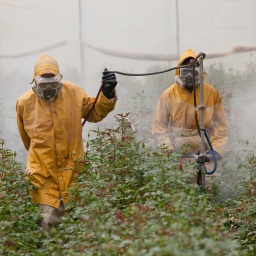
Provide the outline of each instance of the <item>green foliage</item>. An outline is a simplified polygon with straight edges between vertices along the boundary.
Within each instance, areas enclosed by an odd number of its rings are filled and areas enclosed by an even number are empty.
[[[0,209],[0,255],[17,255],[20,251],[23,253],[29,253],[30,250],[33,251],[39,246],[41,246],[44,235],[40,230],[37,223],[40,217],[37,207],[31,203],[27,188],[27,184],[25,181],[25,175],[19,163],[15,162],[16,153],[4,148],[4,141],[0,140],[1,145],[0,152],[0,198],[1,202]]]
[[[142,142],[136,140],[132,131],[125,122],[125,116],[121,115],[123,120],[117,128],[104,130],[95,130],[96,136],[94,140],[88,140],[85,153],[87,163],[79,177],[79,186],[71,190],[75,199],[62,219],[62,223],[48,234],[44,233],[37,224],[40,219],[38,208],[31,203],[27,190],[24,173],[14,159],[15,154],[1,147],[1,193],[6,192],[3,196],[0,209],[1,227],[1,237],[0,254],[6,255],[173,255],[251,255],[247,253],[253,250],[253,241],[254,227],[251,221],[254,215],[253,207],[248,208],[241,216],[236,217],[239,221],[234,220],[234,224],[231,228],[230,216],[238,213],[238,201],[232,201],[231,207],[228,203],[221,205],[216,205],[212,200],[212,194],[201,190],[197,185],[188,183],[190,175],[181,172],[178,166],[179,159],[174,155],[166,156],[164,147],[155,151],[148,150]],[[244,202],[244,208],[248,201],[252,200],[247,192]],[[235,229],[235,236],[231,235]]]

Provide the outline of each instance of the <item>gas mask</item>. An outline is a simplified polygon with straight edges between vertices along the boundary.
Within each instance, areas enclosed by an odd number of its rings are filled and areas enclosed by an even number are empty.
[[[35,94],[38,98],[47,102],[49,102],[53,100],[58,97],[60,93],[63,86],[63,85],[61,82],[62,75],[58,74],[52,77],[48,77],[36,76],[35,79],[35,84],[37,84],[33,87],[32,88]]]
[[[195,86],[198,87],[199,85],[199,67],[195,67],[194,70],[194,78],[193,75],[193,68],[191,67],[187,68],[180,68],[180,74],[179,76],[175,76],[175,83],[182,88],[192,89],[193,87],[194,82],[193,81],[193,77],[195,80]]]

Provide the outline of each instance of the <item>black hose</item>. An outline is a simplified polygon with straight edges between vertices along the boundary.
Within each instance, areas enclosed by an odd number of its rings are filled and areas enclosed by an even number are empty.
[[[190,67],[190,66],[194,65],[195,62],[191,63],[193,64],[183,65],[185,66],[174,67],[166,70],[153,72],[147,73],[142,73],[136,74],[132,73],[128,73],[117,71],[109,71],[111,72],[122,75],[129,76],[144,76],[155,75],[165,73],[173,70],[182,68],[186,67]]]
[[[198,117],[197,112],[197,108],[196,95],[196,91],[195,78],[194,69],[194,65],[193,67],[193,86],[194,98],[194,102],[195,116],[196,124],[199,136],[201,137],[201,133],[200,131]]]
[[[204,131],[204,134],[208,143],[210,147],[211,152],[212,151],[214,163],[214,167],[212,171],[208,172],[206,172],[207,175],[211,175],[216,171],[217,167],[217,161],[214,149],[213,148],[209,138],[207,134],[205,129],[201,129]]]
[[[129,76],[146,76],[160,74],[171,71],[173,70],[182,68],[187,67],[194,66],[198,64],[199,63],[198,58],[201,57],[205,58],[206,56],[206,54],[202,52],[200,52],[190,64],[177,67],[175,67],[165,70],[156,72],[144,73],[137,74],[121,72],[119,71],[109,71],[111,72],[122,75]]]

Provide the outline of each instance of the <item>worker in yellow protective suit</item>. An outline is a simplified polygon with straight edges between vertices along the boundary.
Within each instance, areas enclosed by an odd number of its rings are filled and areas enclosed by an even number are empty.
[[[180,68],[175,70],[175,83],[163,92],[157,104],[154,115],[153,121],[152,134],[156,140],[158,145],[164,145],[168,147],[168,152],[174,151],[183,154],[191,154],[200,152],[201,140],[198,132],[195,115],[192,67]],[[217,164],[218,168],[214,175],[219,175],[220,171],[221,161],[227,140],[227,127],[228,127],[221,96],[217,90],[206,82],[204,82],[204,104],[206,108],[204,112],[204,123],[206,131],[209,137],[217,159]],[[177,66],[189,65],[191,61],[196,58],[196,53],[190,49],[185,51],[179,60]],[[199,67],[195,67],[194,74],[196,89],[196,102],[198,107],[200,102]],[[211,162],[205,165],[207,170],[211,172],[213,169],[213,161],[209,161]],[[200,110],[197,110],[198,120],[200,126]],[[206,147],[206,150],[211,156],[212,152]],[[209,182],[209,177],[205,177]],[[207,75],[204,71],[204,77]]]
[[[82,118],[85,118],[88,112],[92,107],[95,102],[95,98],[89,96],[83,88],[68,81],[62,81],[62,76],[60,73],[57,61],[52,57],[45,54],[38,59],[35,64],[33,81],[35,85],[17,100],[16,106],[18,130],[25,147],[28,152],[27,163],[27,170],[28,180],[32,183],[33,187],[30,191],[33,203],[40,204],[42,212],[42,220],[41,225],[45,230],[49,230],[49,224],[54,225],[60,222],[62,216],[66,205],[71,199],[68,189],[76,185],[76,177],[81,170],[84,162],[84,151],[82,137]],[[105,118],[114,108],[117,100],[115,88],[117,84],[116,78],[114,73],[104,70],[102,78],[103,85],[99,97],[88,118],[88,122],[98,122]]]

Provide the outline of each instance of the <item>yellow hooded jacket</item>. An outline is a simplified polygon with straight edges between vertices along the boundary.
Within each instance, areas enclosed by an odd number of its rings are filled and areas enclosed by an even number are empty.
[[[67,191],[72,185],[76,183],[76,177],[80,170],[84,159],[84,151],[82,137],[82,118],[84,118],[96,99],[92,98],[79,86],[67,81],[62,81],[63,87],[59,97],[52,101],[48,102],[39,99],[34,93],[32,89],[27,92],[17,100],[16,107],[18,128],[25,147],[28,151],[27,166],[27,170],[28,176],[34,186],[30,191],[34,203],[44,204],[59,208],[60,195],[64,204],[71,200]],[[88,119],[89,122],[96,122],[100,121],[108,115],[114,108],[116,102],[116,98],[110,101],[101,92],[98,100]],[[36,70],[39,66],[35,66],[35,75],[43,72]],[[42,68],[46,69],[44,61]],[[58,69],[57,71],[52,73],[58,73]]]
[[[181,88],[178,84],[174,84],[162,93],[155,110],[153,121],[152,134],[156,140],[158,145],[164,144],[171,149],[179,151],[180,150],[180,146],[185,144],[193,147],[187,149],[187,153],[195,153],[199,150],[200,152],[200,138],[197,131],[194,109],[194,92],[190,93],[187,89]],[[222,155],[227,141],[227,121],[222,102],[222,98],[217,90],[209,84],[204,82],[204,103],[206,107],[204,112],[205,128],[215,151]],[[190,57],[196,58],[196,53],[189,48],[181,57],[178,62],[177,67],[187,58]],[[200,90],[199,86],[196,90],[196,100],[198,106],[200,102]],[[197,112],[199,124],[200,126],[200,110]],[[175,75],[179,75],[180,71],[176,68]]]

